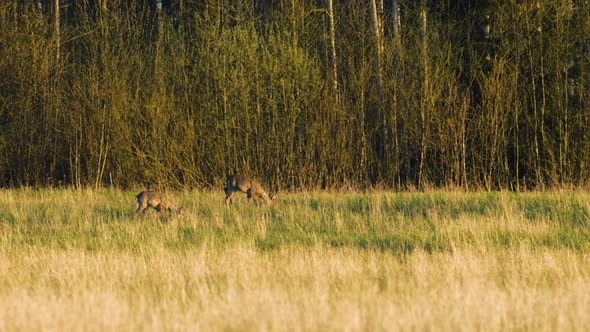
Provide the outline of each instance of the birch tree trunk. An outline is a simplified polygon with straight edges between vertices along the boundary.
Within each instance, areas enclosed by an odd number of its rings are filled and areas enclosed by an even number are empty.
[[[158,24],[158,35],[161,35],[162,31],[162,0],[156,0],[156,8]]]
[[[427,135],[426,112],[429,106],[430,88],[428,64],[427,18],[427,14],[426,7],[423,7],[421,12],[422,26],[422,47],[423,69],[423,86],[420,115],[421,125],[421,148],[418,175],[418,188],[422,188],[424,161],[426,157],[427,145]]]
[[[56,60],[59,61],[60,55],[60,42],[61,44],[60,37],[60,7],[59,0],[55,0],[55,28],[56,48]],[[40,1],[39,4],[40,6]]]
[[[396,37],[397,37],[401,25],[401,21],[399,13],[399,1],[397,0],[392,0],[391,10],[392,12],[393,32]]]
[[[296,11],[296,0],[291,0],[291,18],[292,30],[293,36],[292,34],[293,42],[293,47],[296,48],[298,41],[297,43],[298,38],[297,33]]]
[[[378,14],[378,8],[375,0],[371,0],[371,4],[373,24],[373,30],[375,37],[377,53],[377,61],[376,66],[378,82],[378,85],[380,100],[381,105],[383,101],[383,63],[382,65],[383,52],[382,31],[381,20]]]
[[[43,6],[41,2],[42,1],[38,1],[37,4],[37,8],[39,15],[39,16],[42,20],[43,16]]]
[[[527,51],[531,81],[532,95],[531,95],[533,111],[533,132],[534,170],[536,177],[536,184],[542,184],[542,179],[539,142],[538,138],[539,134],[538,113],[539,113],[538,108],[536,95],[537,95],[536,87],[537,83],[535,74],[536,72],[534,68],[534,46],[532,40],[532,34],[531,25],[529,21],[529,13],[526,13],[525,21],[527,32],[527,40],[528,44]]]
[[[372,24],[377,54],[375,66],[377,78],[378,107],[375,116],[377,120],[381,116],[380,133],[381,137],[377,137],[376,145],[376,149],[378,156],[382,163],[384,169],[388,169],[389,161],[388,153],[390,149],[390,141],[388,117],[384,109],[383,82],[383,35],[381,15],[383,2],[381,0],[379,4],[377,4],[377,0],[371,0],[371,4]]]
[[[333,0],[328,0],[328,11],[330,30],[330,49],[332,65],[332,88],[335,96],[336,104],[337,106],[339,101],[338,82],[338,75],[337,62],[335,40],[335,28],[334,19],[333,4]]]
[[[398,129],[398,77],[400,77],[402,73],[401,68],[401,54],[402,49],[401,36],[401,17],[399,11],[399,0],[392,0],[392,15],[394,40],[393,59],[393,68],[394,74],[392,78],[392,90],[391,123],[391,131],[393,150],[392,159],[395,163],[394,169],[389,170],[398,176],[399,176],[400,162],[400,141]]]

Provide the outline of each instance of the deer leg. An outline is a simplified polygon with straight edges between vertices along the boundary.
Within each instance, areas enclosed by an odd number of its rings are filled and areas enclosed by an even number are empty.
[[[256,193],[253,193],[250,188],[249,193],[249,197],[252,198],[252,199],[256,205],[256,206],[260,206],[260,203],[258,199],[260,198],[260,195]]]
[[[251,189],[248,189],[246,193],[247,195],[247,200],[249,205],[250,203],[251,198],[258,206],[258,203],[256,199],[252,193]]]
[[[141,213],[143,215],[145,213],[147,206],[143,206],[142,204],[138,204],[138,206],[133,215],[134,220],[137,216],[137,215]]]
[[[166,216],[166,213],[168,208],[166,206],[162,206],[161,204],[159,205],[158,205],[156,209],[159,213],[160,214],[160,218],[162,221],[165,220]]]
[[[227,189],[226,194],[225,200],[226,206],[230,207],[229,206],[232,202],[231,198],[234,193],[233,191],[229,190],[228,191]]]
[[[143,211],[140,209],[142,208],[138,207],[133,214],[133,219],[136,219],[138,214]]]

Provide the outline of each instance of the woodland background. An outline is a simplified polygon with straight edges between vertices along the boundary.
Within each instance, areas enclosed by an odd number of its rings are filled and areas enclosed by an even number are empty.
[[[590,2],[573,0],[502,1],[498,0],[424,1],[397,0],[307,1],[298,0],[264,1],[117,0],[79,1],[70,0],[28,1],[4,0],[0,4],[0,187],[37,186],[191,188],[219,186],[227,172],[237,171],[256,175],[276,190],[331,188],[391,188],[458,187],[468,189],[499,189],[518,190],[587,185],[590,178]]]

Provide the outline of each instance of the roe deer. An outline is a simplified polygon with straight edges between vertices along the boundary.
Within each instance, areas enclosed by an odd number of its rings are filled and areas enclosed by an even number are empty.
[[[170,212],[178,216],[184,214],[184,208],[176,208],[167,198],[163,193],[155,191],[141,191],[135,198],[138,205],[137,209],[134,213],[133,217],[136,218],[139,213],[145,214],[145,213],[149,207],[153,208],[159,213],[162,220],[166,217],[166,213]]]
[[[259,197],[264,199],[266,203],[270,206],[274,200],[274,196],[267,194],[258,181],[249,177],[242,175],[235,174],[233,175],[228,175],[226,179],[224,187],[224,191],[226,195],[225,200],[227,206],[232,203],[231,196],[236,192],[242,192],[247,194],[248,202],[250,202],[251,197],[258,206],[259,204],[255,197]]]

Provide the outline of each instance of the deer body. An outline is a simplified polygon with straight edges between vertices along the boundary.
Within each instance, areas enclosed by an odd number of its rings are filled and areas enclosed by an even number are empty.
[[[262,198],[269,205],[271,205],[274,199],[273,195],[267,194],[261,185],[257,180],[243,175],[236,174],[234,175],[228,175],[226,179],[224,187],[224,191],[226,195],[225,200],[227,206],[232,203],[231,196],[236,192],[242,192],[247,194],[248,202],[253,199],[256,204],[259,204],[256,198]]]
[[[163,193],[155,191],[141,191],[135,198],[138,205],[137,209],[134,213],[134,219],[140,212],[143,216],[149,207],[150,207],[156,210],[160,215],[161,219],[165,219],[167,211],[177,215],[182,215],[184,210],[183,208],[176,208],[167,198]]]

